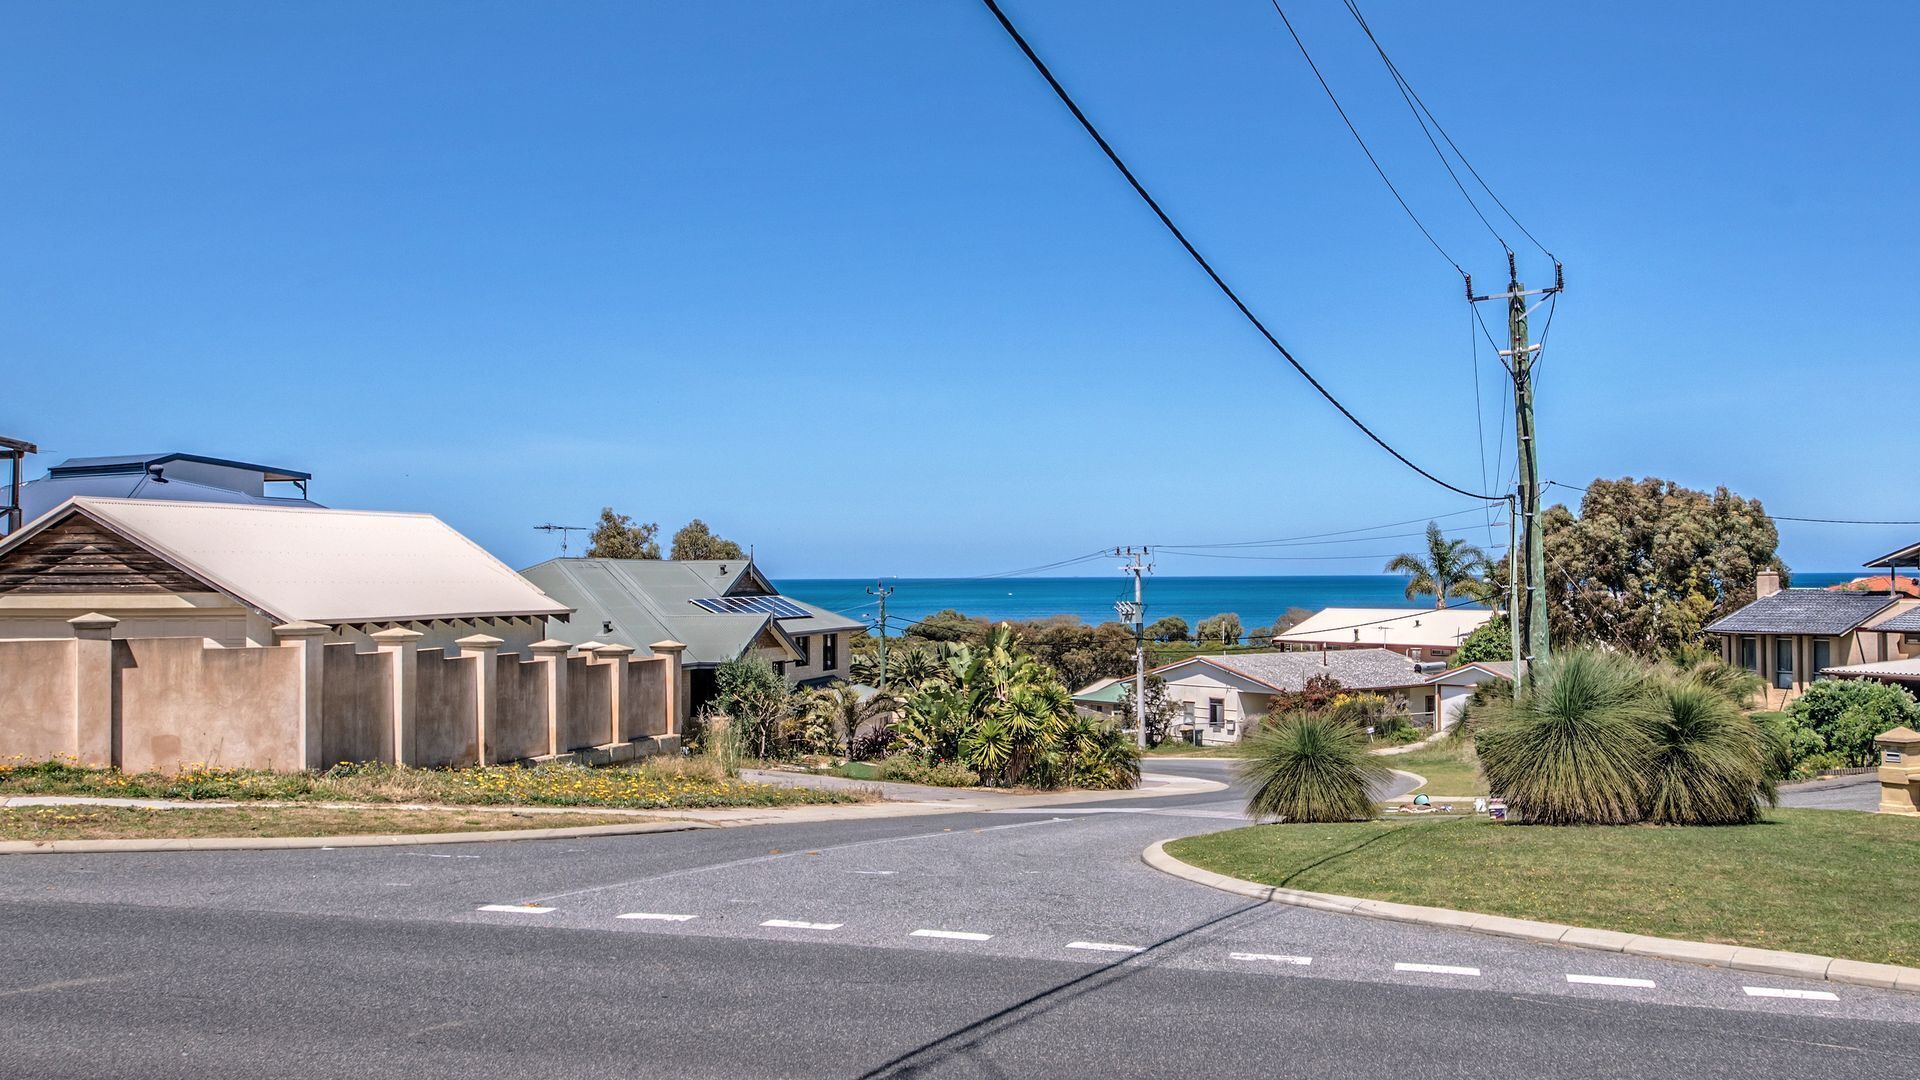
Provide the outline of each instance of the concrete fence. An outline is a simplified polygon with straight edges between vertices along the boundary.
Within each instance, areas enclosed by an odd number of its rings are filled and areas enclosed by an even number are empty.
[[[630,646],[544,641],[531,645],[527,655],[500,652],[501,639],[479,634],[457,641],[458,654],[418,647],[422,633],[400,627],[371,634],[373,648],[325,640],[330,628],[305,622],[275,627],[276,646],[223,649],[196,638],[111,638],[117,620],[96,613],[72,619],[72,639],[0,641],[0,759],[72,757],[86,764],[168,770],[195,763],[267,769],[323,769],[344,761],[377,761],[425,767],[499,763],[576,754],[590,761],[617,761],[677,748],[681,644],[654,643],[651,656],[635,657]]]

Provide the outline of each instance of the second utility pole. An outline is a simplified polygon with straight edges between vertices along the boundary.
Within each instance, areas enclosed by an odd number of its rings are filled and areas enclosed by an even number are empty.
[[[1130,609],[1136,643],[1136,667],[1133,698],[1138,745],[1144,749],[1148,744],[1145,716],[1145,690],[1143,574],[1152,568],[1142,560],[1148,553],[1147,547],[1115,549],[1115,555],[1130,558],[1130,563],[1120,569],[1133,575],[1134,583],[1134,599]]]
[[[877,581],[876,585],[865,590],[867,594],[878,597],[878,616],[877,620],[880,633],[878,649],[879,669],[879,689],[884,689],[887,683],[887,625],[886,604],[887,598],[894,590]]]

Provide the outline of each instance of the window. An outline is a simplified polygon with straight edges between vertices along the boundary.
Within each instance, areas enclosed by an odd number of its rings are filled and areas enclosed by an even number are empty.
[[[1815,639],[1812,644],[1812,669],[1810,673],[1815,680],[1822,678],[1821,673],[1823,669],[1832,666],[1831,654],[1832,642],[1827,639]]]
[[[1182,715],[1183,725],[1188,728],[1193,728],[1195,719],[1195,704],[1191,701],[1184,701],[1182,704]]]
[[[1775,686],[1780,689],[1791,689],[1794,684],[1794,651],[1795,639],[1788,636],[1779,636],[1774,638],[1775,662]]]
[[[1758,638],[1750,636],[1740,638],[1739,664],[1746,670],[1758,673],[1759,667]]]
[[[1224,700],[1219,698],[1210,698],[1208,702],[1208,728],[1217,731],[1222,729],[1224,724]]]
[[[838,634],[833,634],[823,635],[822,646],[821,667],[823,671],[832,671],[837,669],[837,650]]]
[[[794,638],[794,645],[798,655],[796,666],[806,666],[811,663],[810,646],[810,637],[803,635]]]

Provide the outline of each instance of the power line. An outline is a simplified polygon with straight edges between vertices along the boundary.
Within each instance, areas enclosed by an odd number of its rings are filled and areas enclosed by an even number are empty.
[[[1254,561],[1368,561],[1386,561],[1395,558],[1399,553],[1368,555],[1251,555],[1230,553],[1189,551],[1164,547],[1155,549],[1156,553],[1177,556]]]
[[[1481,506],[1439,514],[1432,514],[1378,525],[1266,540],[1217,543],[1188,543],[1172,545],[1156,545],[1191,549],[1208,548],[1238,548],[1288,545],[1296,541],[1312,540],[1326,537],[1343,536],[1429,521],[1434,521],[1481,512]],[[1501,500],[1486,500],[1488,502],[1505,502]]]
[[[1427,240],[1458,273],[1465,277],[1467,272],[1439,243],[1397,189],[1348,115],[1277,0],[1270,1],[1323,90],[1374,169],[1395,199]]]
[[[1142,200],[1216,286],[1271,346],[1329,403],[1371,440],[1403,464],[1436,485],[1459,494],[1484,501],[1492,501],[1492,497],[1470,491],[1447,482],[1418,465],[1380,437],[1325,388],[1281,343],[1187,238],[1106,140],[1001,9],[995,0],[982,0],[1008,35]]]
[[[1920,526],[1920,520],[1891,520],[1845,519],[1793,516],[1767,513],[1766,516],[1772,520],[1805,523],[1875,526]],[[1584,486],[1555,481],[1547,481],[1546,486],[1579,491],[1585,494],[1589,489]]]
[[[1422,100],[1387,54],[1353,0],[1346,0],[1347,7],[1377,51],[1398,85],[1402,87],[1404,93],[1412,98],[1412,102],[1418,104],[1420,110],[1433,125],[1469,172],[1491,199],[1525,236],[1551,260],[1558,264],[1559,260],[1535,238],[1517,218],[1485,181]],[[1449,175],[1453,174],[1452,167],[1448,167]],[[1468,195],[1468,200],[1471,205],[1473,201]],[[1457,176],[1454,177],[1457,185],[1459,182]],[[1505,241],[1501,240],[1502,246],[1506,246]],[[1443,154],[1441,159],[1445,164],[1445,158]],[[1494,231],[1489,223],[1489,230]],[[1477,205],[1475,214],[1479,213]],[[1482,216],[1483,223],[1487,220]],[[1500,238],[1495,232],[1496,239]]]

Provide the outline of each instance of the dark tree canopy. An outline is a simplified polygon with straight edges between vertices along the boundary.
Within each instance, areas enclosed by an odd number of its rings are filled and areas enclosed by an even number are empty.
[[[1506,616],[1502,614],[1494,617],[1474,630],[1464,641],[1453,659],[1454,663],[1461,664],[1476,662],[1505,661],[1512,659],[1511,628]]]
[[[1701,639],[1704,625],[1754,600],[1756,573],[1769,568],[1786,571],[1777,554],[1778,532],[1758,500],[1738,497],[1722,486],[1709,494],[1656,478],[1593,481],[1582,498],[1579,517],[1560,504],[1542,511],[1550,630],[1555,642],[1597,643],[1648,656],[1664,655]]]
[[[591,534],[587,557],[614,559],[661,559],[661,551],[657,539],[658,525],[654,523],[634,524],[632,517],[617,513],[610,507],[604,507],[599,520]]]
[[[695,518],[675,533],[672,539],[670,558],[674,560],[708,560],[745,558],[746,553],[738,543],[715,535],[701,519]]]
[[[1176,616],[1168,616],[1157,620],[1145,628],[1144,633],[1149,640],[1160,642],[1184,642],[1190,640],[1190,631],[1188,621]]]

